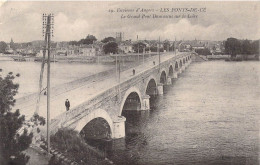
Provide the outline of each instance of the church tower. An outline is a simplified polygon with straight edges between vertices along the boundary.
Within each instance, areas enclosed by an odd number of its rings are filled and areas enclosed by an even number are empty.
[[[11,37],[10,48],[13,49],[14,49],[14,43],[12,38]]]

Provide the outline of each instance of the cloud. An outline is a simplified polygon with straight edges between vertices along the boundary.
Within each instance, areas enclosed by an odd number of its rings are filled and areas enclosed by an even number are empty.
[[[185,40],[197,38],[198,39],[223,40],[229,37],[256,39],[260,39],[259,22],[258,16],[260,11],[259,3],[253,2],[190,2],[152,2],[148,4],[145,2],[60,2],[52,2],[6,2],[0,8],[0,40],[9,41],[12,36],[16,42],[21,42],[42,39],[42,28],[41,17],[42,13],[46,13],[53,12],[55,17],[54,41],[61,41],[78,40],[85,37],[89,34],[93,34],[100,40],[108,36],[115,36],[115,32],[124,32],[126,39],[131,39],[135,40],[137,35],[142,39],[157,39],[160,35],[162,39],[185,39]],[[120,19],[121,13],[109,13],[108,9],[127,8],[136,8],[138,7],[149,8],[172,7],[206,7],[208,12],[200,14],[198,19],[149,19],[145,20],[139,19]]]
[[[58,13],[58,14],[55,18],[54,32],[55,40],[59,41],[66,40],[64,41],[74,40],[78,40],[86,36],[86,34],[90,33],[89,25],[87,21],[82,19],[70,20],[69,19],[66,15],[62,13]]]

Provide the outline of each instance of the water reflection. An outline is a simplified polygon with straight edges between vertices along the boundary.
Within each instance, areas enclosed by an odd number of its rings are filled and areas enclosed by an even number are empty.
[[[193,64],[170,86],[164,87],[165,95],[158,97],[151,97],[153,105],[150,111],[123,111],[123,114],[126,118],[126,138],[114,140],[106,142],[89,143],[92,145],[98,145],[100,149],[106,152],[109,158],[116,164],[147,164],[152,165],[163,164],[190,164],[205,165],[212,164],[216,165],[259,164],[258,160],[259,146],[259,133],[260,85],[259,81],[260,73],[260,66],[258,62],[227,63],[223,61],[209,61],[211,62]]]

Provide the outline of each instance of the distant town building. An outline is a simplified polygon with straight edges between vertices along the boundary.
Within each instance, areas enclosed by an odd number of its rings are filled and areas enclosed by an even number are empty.
[[[191,46],[193,50],[205,49],[205,45],[201,43],[194,43],[196,44],[192,44]]]
[[[67,56],[73,56],[81,54],[80,53],[79,46],[73,45],[69,45],[67,49]]]
[[[96,55],[98,52],[99,51],[98,48],[97,48],[93,45],[81,45],[79,48],[79,54],[83,56],[96,56]]]
[[[187,52],[192,50],[192,47],[190,43],[186,42],[181,42],[180,44],[179,42],[178,49],[180,52]]]
[[[56,55],[63,56],[67,56],[67,48],[63,47],[64,48],[56,48],[55,53]]]
[[[117,32],[116,35],[116,39],[115,37],[116,41],[116,42],[120,42],[123,41],[124,35],[125,34],[121,32]]]
[[[5,52],[11,54],[15,53],[14,48],[14,43],[12,37],[10,43],[7,43],[7,47],[5,48]]]
[[[15,50],[15,45],[12,38],[11,39],[10,44],[10,48],[14,50]]]
[[[128,41],[123,41],[119,43],[118,47],[120,50],[121,51],[124,53],[132,53],[133,52],[133,48],[131,40],[126,40]]]
[[[203,50],[207,47],[206,46],[207,43],[200,41],[199,41],[195,39],[196,40],[188,41],[181,41],[178,46],[179,50],[179,51],[183,51],[185,52],[194,50],[195,51],[199,50]]]

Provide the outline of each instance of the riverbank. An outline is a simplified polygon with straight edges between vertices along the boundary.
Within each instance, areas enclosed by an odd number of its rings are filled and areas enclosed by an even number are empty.
[[[206,56],[208,60],[225,60],[230,58],[230,55],[208,55]]]
[[[142,54],[133,54],[135,53],[129,54],[118,54],[99,56],[78,56],[80,55],[74,56],[54,56],[52,55],[50,59],[51,62],[72,63],[96,63],[107,64],[114,63],[115,61],[120,59],[120,61],[125,62],[131,62],[138,61],[144,58],[147,58],[158,54],[155,52],[152,53]],[[4,59],[5,60],[11,60],[23,62],[30,61],[41,62],[43,58],[44,57],[25,56],[10,54],[1,54],[0,56],[0,60]]]
[[[111,63],[115,61],[115,60],[108,55],[109,56],[52,56],[50,59],[51,62],[71,63]],[[3,60],[16,61],[23,62],[30,61],[41,62],[43,58],[43,57],[24,56],[19,55],[7,54],[1,54],[0,56],[0,60],[3,61]],[[47,56],[46,59],[47,61]]]
[[[236,57],[232,57],[229,55],[208,55],[205,57],[209,60],[218,60],[233,61],[259,61],[259,55],[255,54],[253,55],[236,55]]]
[[[192,61],[195,62],[201,62],[208,61],[207,57],[205,56],[194,54],[192,57]]]

